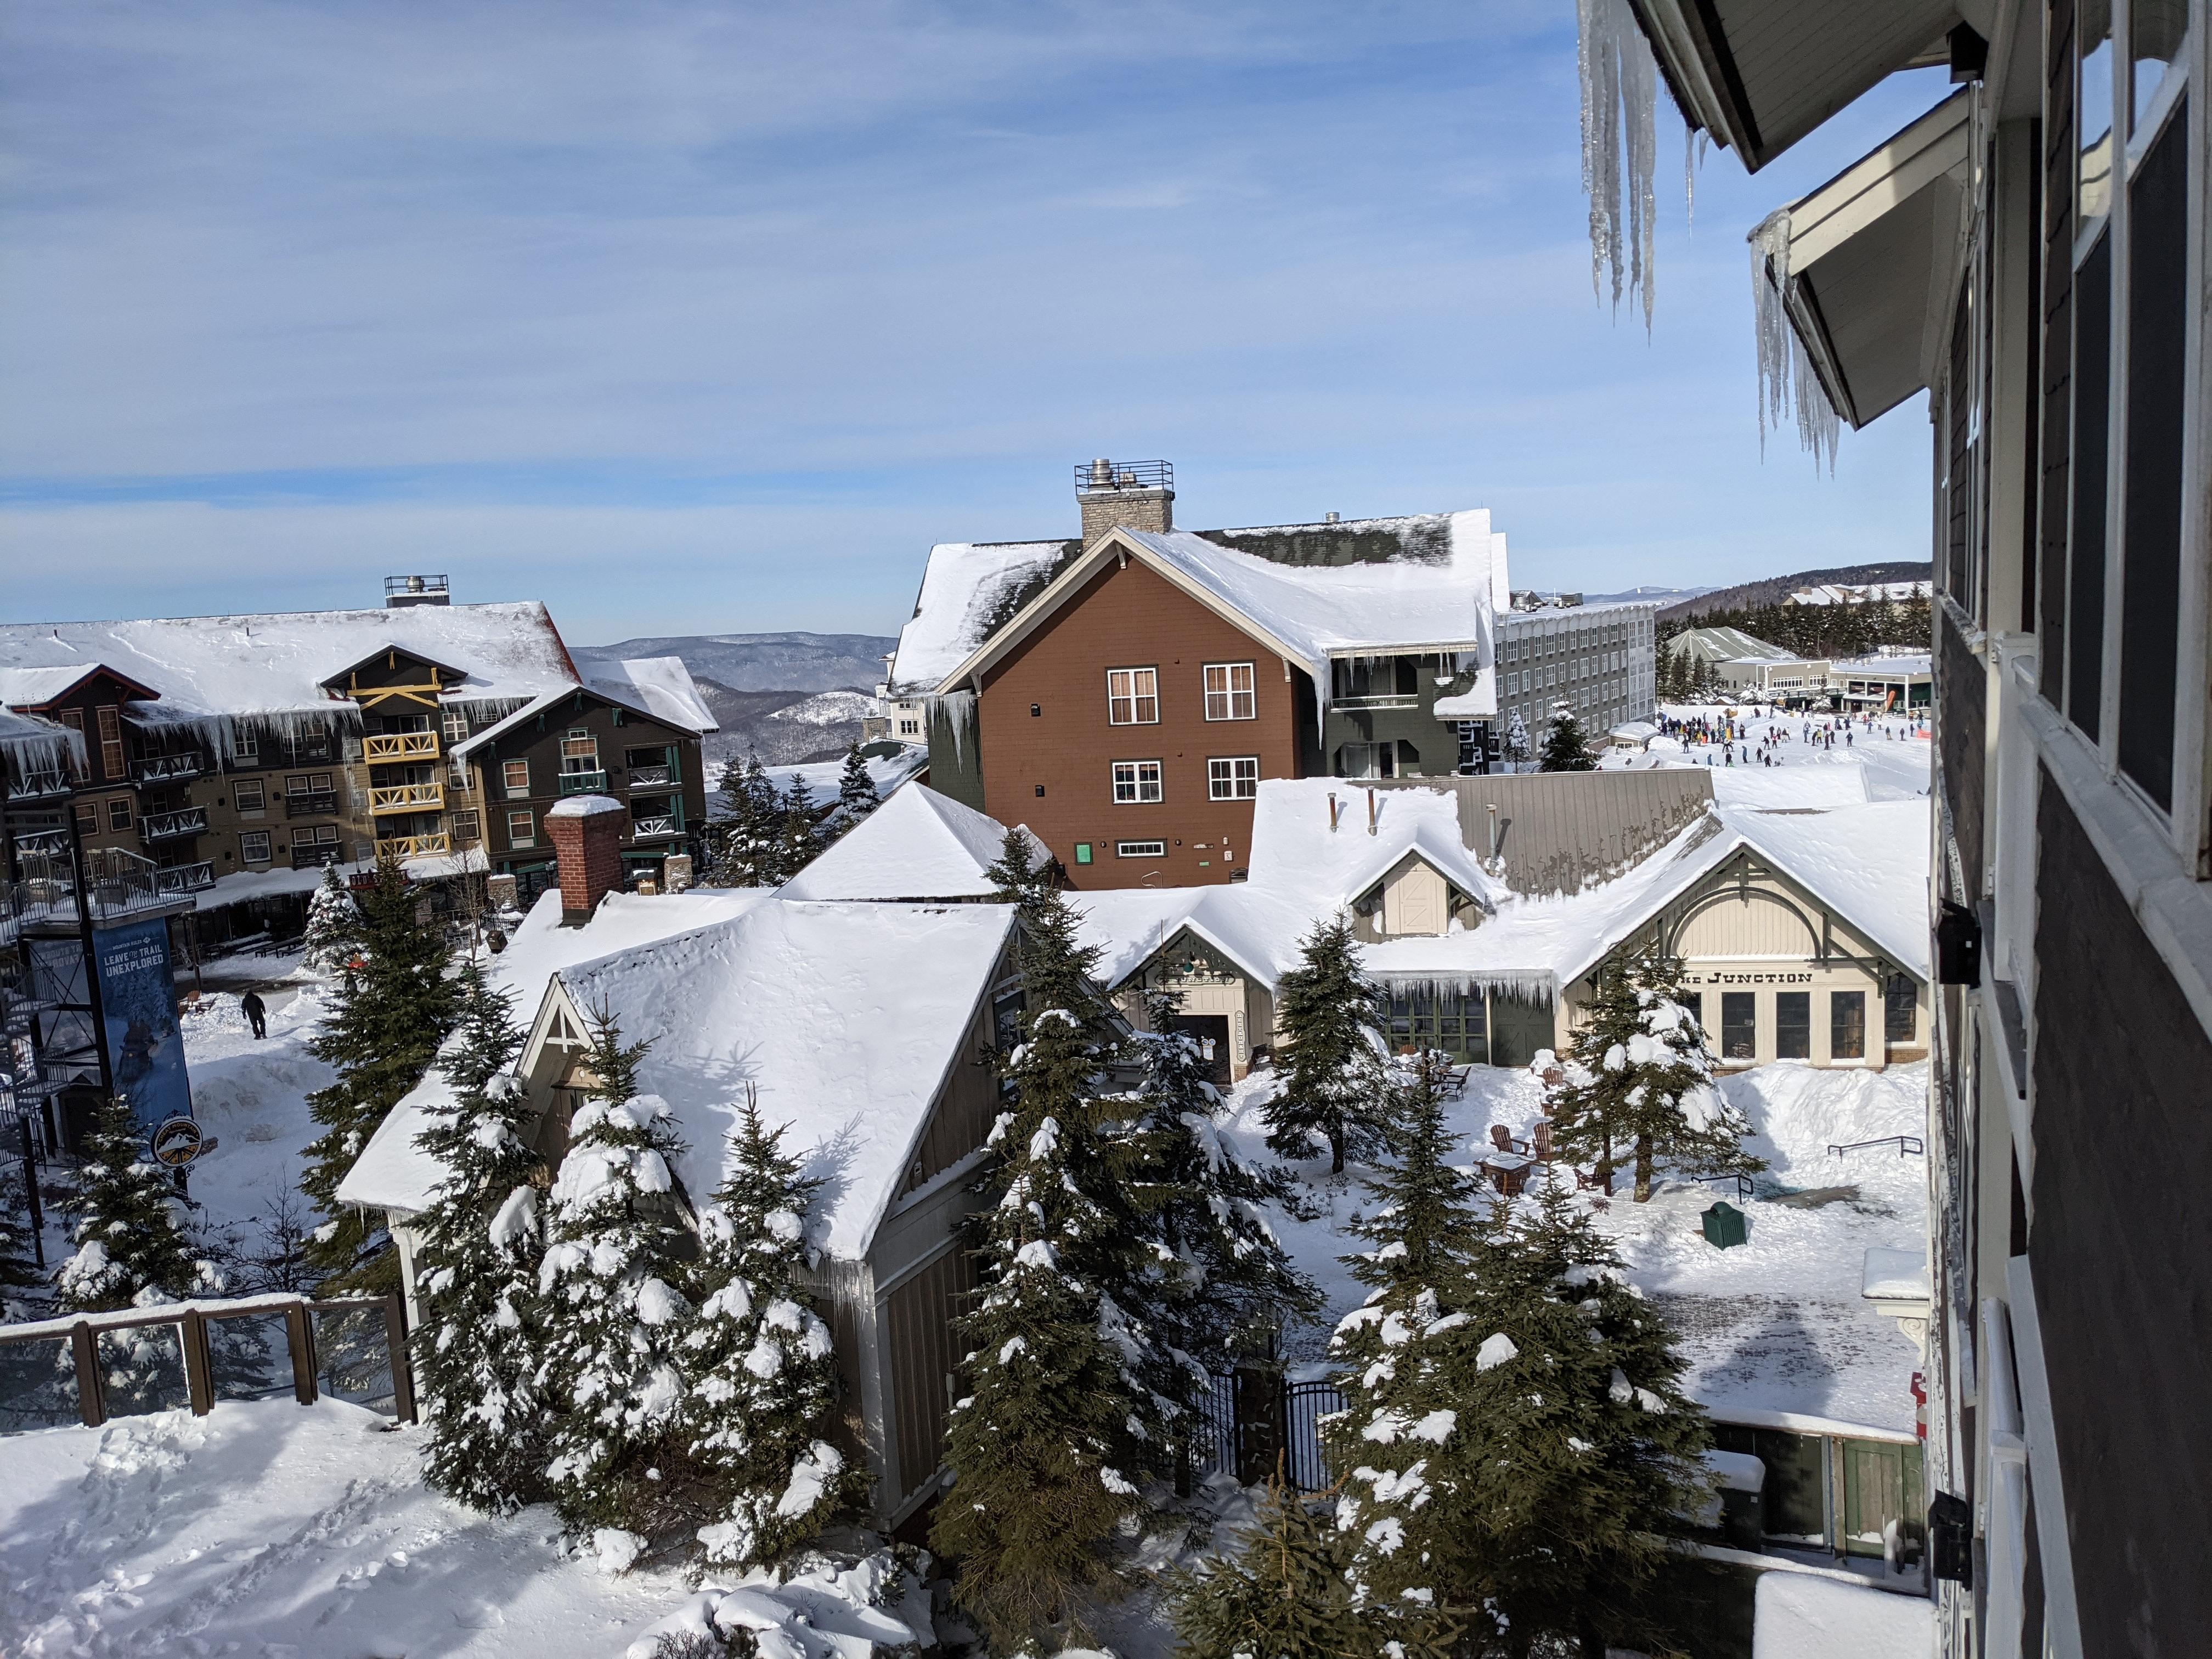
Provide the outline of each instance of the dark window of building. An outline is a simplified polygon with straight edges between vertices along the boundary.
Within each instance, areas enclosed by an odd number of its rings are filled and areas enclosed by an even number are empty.
[[[1863,1059],[1865,1053],[1865,993],[1856,990],[1832,992],[1830,998],[1831,1027],[1830,1049],[1832,1060]]]
[[[112,705],[100,707],[96,711],[104,776],[112,779],[123,779],[127,772],[125,748],[121,738],[119,708]]]
[[[99,828],[99,810],[96,802],[78,802],[74,809],[80,836],[90,836],[97,834]]]
[[[119,831],[127,830],[131,826],[132,819],[131,802],[128,797],[115,797],[106,802],[108,823],[110,830]]]
[[[1913,980],[1907,975],[1898,973],[1890,975],[1884,988],[1885,1040],[1891,1044],[1910,1044],[1915,1040],[1916,1031],[1917,994]]]
[[[2100,735],[2105,577],[2108,435],[2111,256],[2109,230],[2100,234],[2075,275],[2075,408],[2074,494],[2069,569],[2067,715],[2093,740]]]
[[[2188,225],[2186,105],[2178,110],[2130,179],[2127,402],[2118,757],[2121,766],[2161,808],[2172,808],[2180,567]]]
[[[1756,994],[1749,992],[1728,992],[1722,994],[1722,1058],[1732,1060],[1750,1060],[1756,1057]]]
[[[1693,1025],[1700,1034],[1704,1034],[1703,993],[1680,993],[1676,1000],[1688,1012]]]
[[[1776,1033],[1778,1058],[1803,1060],[1811,1058],[1811,1029],[1810,994],[1807,992],[1779,992],[1776,997],[1777,1024]]]

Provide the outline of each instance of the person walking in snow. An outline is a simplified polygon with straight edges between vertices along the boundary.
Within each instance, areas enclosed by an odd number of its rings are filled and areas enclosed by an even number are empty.
[[[265,1038],[265,1006],[255,991],[249,989],[240,999],[240,1008],[252,1028],[255,1039]]]

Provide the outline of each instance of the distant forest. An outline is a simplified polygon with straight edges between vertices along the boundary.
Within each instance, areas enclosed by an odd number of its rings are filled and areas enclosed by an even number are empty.
[[[1844,605],[1796,605],[1778,603],[1720,610],[1659,622],[1656,631],[1657,690],[1661,701],[1686,701],[1705,690],[1692,665],[1673,656],[1668,641],[1690,628],[1730,627],[1805,659],[1835,659],[1865,655],[1885,645],[1929,649],[1933,641],[1930,602],[1924,599]]]

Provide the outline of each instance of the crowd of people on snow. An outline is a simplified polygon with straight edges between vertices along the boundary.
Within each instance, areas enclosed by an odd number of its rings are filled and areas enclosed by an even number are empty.
[[[1729,708],[1688,716],[1674,716],[1662,711],[1656,723],[1662,734],[1680,743],[1686,750],[1708,750],[1706,765],[1780,765],[1780,750],[1785,744],[1798,743],[1808,750],[1854,750],[1861,734],[1874,741],[1924,741],[1930,734],[1929,712],[1800,713],[1751,706],[1740,709]]]

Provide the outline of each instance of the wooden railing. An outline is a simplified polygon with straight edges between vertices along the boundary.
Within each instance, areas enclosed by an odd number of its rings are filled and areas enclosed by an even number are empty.
[[[441,784],[432,782],[370,788],[368,794],[369,811],[374,815],[442,809],[444,796]]]
[[[631,768],[629,775],[629,787],[632,789],[659,787],[668,787],[672,783],[672,769],[665,763],[660,765]]]
[[[208,822],[206,807],[191,806],[173,811],[143,814],[140,819],[140,830],[143,838],[151,841],[198,835],[206,831]]]
[[[586,772],[565,771],[558,775],[558,793],[563,796],[582,793],[603,793],[606,792],[608,782],[607,774],[603,769]]]
[[[448,835],[441,833],[378,839],[374,844],[376,856],[380,859],[447,854],[450,849]]]
[[[112,1417],[182,1407],[204,1416],[222,1401],[262,1398],[289,1390],[303,1406],[326,1394],[410,1423],[416,1416],[400,1297],[320,1299],[282,1293],[234,1299],[208,1299],[0,1327],[0,1434],[58,1426],[74,1421],[96,1427]]]
[[[438,758],[439,751],[439,734],[434,731],[368,735],[363,738],[363,758],[368,763],[375,764]]]
[[[142,782],[187,779],[198,776],[204,769],[201,757],[197,753],[180,752],[143,757],[132,762],[131,769],[135,779]]]
[[[680,831],[672,816],[658,816],[635,819],[634,826],[634,839],[642,840],[668,837],[678,835]]]

